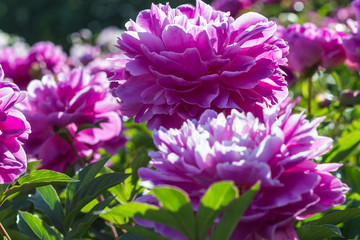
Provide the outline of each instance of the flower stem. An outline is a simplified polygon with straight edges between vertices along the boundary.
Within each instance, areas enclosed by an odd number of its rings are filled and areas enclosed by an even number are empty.
[[[6,238],[7,240],[11,240],[11,239],[7,232],[1,223],[0,224],[0,234]]]

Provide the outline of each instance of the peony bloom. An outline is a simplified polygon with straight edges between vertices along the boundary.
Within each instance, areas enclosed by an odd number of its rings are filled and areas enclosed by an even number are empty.
[[[120,36],[123,31],[115,26],[110,26],[105,28],[101,31],[96,39],[96,45],[100,46],[104,52],[109,53],[114,53],[118,52],[118,48],[115,46],[117,42],[115,37],[113,36]]]
[[[235,17],[241,12],[239,11],[245,10],[249,8],[253,5],[255,1],[253,0],[216,0],[212,3],[212,7],[217,10],[224,11],[222,12],[227,12],[229,11],[231,16],[234,17]]]
[[[286,28],[280,28],[278,32],[279,36],[288,42],[290,48],[288,58],[288,66],[291,70],[304,73],[309,70],[321,66],[327,68],[339,65],[343,63],[345,59],[345,51],[342,44],[342,39],[345,34],[331,29],[321,28],[316,27],[313,23],[306,23],[302,25],[296,24],[290,25]]]
[[[47,74],[57,74],[62,72],[65,73],[69,73],[69,68],[67,65],[67,55],[63,51],[61,47],[55,45],[51,42],[39,42],[32,46],[29,52],[27,59],[30,65],[33,77],[40,77]]]
[[[111,148],[120,147],[124,144],[124,138],[119,138],[122,131],[122,120],[119,115],[119,103],[112,97],[108,87],[109,83],[105,73],[99,73],[92,76],[88,74],[81,69],[76,69],[72,71],[70,76],[64,74],[60,74],[55,77],[52,75],[46,75],[41,80],[33,80],[28,87],[29,98],[20,106],[32,127],[32,133],[29,137],[29,140],[25,142],[25,148],[28,153],[42,160],[42,168],[63,172],[68,166],[81,159],[96,160],[98,147],[107,147],[107,140],[114,144]],[[80,126],[85,126],[82,124],[100,124],[101,128],[93,128],[82,130],[78,132]]]
[[[297,239],[296,233],[291,224],[293,220],[304,219],[344,202],[344,194],[349,188],[330,173],[340,168],[341,164],[319,164],[311,160],[329,151],[332,144],[332,138],[319,136],[316,128],[325,118],[318,118],[309,122],[304,114],[291,114],[294,105],[287,101],[282,106],[264,110],[264,123],[250,113],[240,113],[234,109],[227,118],[223,113],[218,114],[211,110],[205,111],[198,121],[194,120],[187,120],[180,129],[166,129],[162,127],[153,133],[154,141],[160,151],[148,153],[152,159],[150,163],[155,170],[150,168],[140,168],[139,175],[143,181],[150,181],[154,186],[167,185],[172,185],[180,188],[187,192],[192,200],[193,208],[197,209],[199,201],[209,186],[216,182],[224,180],[232,180],[239,189],[240,194],[245,192],[258,181],[262,182],[260,190],[244,214],[230,239],[245,240],[266,239],[270,240],[285,239]],[[155,230],[167,237],[172,234],[171,239],[183,239],[181,234],[174,235],[174,230],[154,224]],[[143,201],[153,203],[153,199],[139,199]]]
[[[100,56],[101,50],[99,46],[94,46],[87,44],[75,44],[71,47],[70,52],[70,56],[72,64],[76,67],[79,67],[87,65],[89,63]]]
[[[20,51],[23,49],[16,49],[24,46],[14,46],[0,49],[0,62],[4,67],[5,77],[10,79],[22,89],[26,89],[29,83],[32,79],[39,78],[46,74],[57,74],[61,72],[69,73],[70,69],[67,64],[67,57],[60,46],[56,46],[50,42],[38,42],[28,51]]]
[[[355,12],[356,16],[357,22],[356,22],[349,20],[348,23],[352,31],[352,34],[351,34],[345,38],[344,39],[344,47],[346,51],[347,58],[347,62],[350,67],[353,67],[360,71],[360,33],[359,29],[360,29],[358,22],[360,21],[360,0],[354,0],[351,5]]]
[[[229,112],[233,107],[241,111],[252,112],[256,115],[261,115],[262,109],[272,106],[287,96],[286,82],[278,65],[286,64],[287,46],[283,40],[274,36],[277,27],[275,23],[256,13],[247,13],[235,20],[226,13],[214,10],[208,5],[198,0],[195,7],[188,5],[182,5],[174,9],[167,5],[152,5],[151,9],[140,12],[135,23],[132,19],[126,24],[127,30],[119,36],[118,46],[129,59],[121,73],[112,79],[118,80],[120,85],[115,91],[121,102],[121,110],[123,114],[129,117],[135,116],[135,123],[147,121],[148,128],[157,130],[160,126],[169,127],[179,127],[187,119],[198,119],[206,109],[212,109],[218,112]]]
[[[26,154],[23,148],[21,141],[27,139],[30,132],[30,126],[23,114],[14,108],[14,105],[24,100],[26,94],[20,91],[16,85],[12,83],[3,81],[4,74],[0,65],[0,184],[12,183],[18,176],[25,172],[27,164]]]
[[[27,49],[20,49],[24,51],[19,51],[18,47],[10,46],[12,47],[7,47],[0,49],[0,63],[4,71],[5,77],[6,78],[17,84],[18,87],[23,90],[32,79],[29,73],[29,66],[28,62],[26,58],[27,54]]]
[[[108,78],[112,77],[116,71],[117,72],[118,72],[124,69],[125,64],[120,64],[119,58],[125,58],[125,56],[121,53],[111,53],[104,55],[95,59],[88,64],[85,68],[90,74],[94,74],[100,72],[104,72],[106,73]]]

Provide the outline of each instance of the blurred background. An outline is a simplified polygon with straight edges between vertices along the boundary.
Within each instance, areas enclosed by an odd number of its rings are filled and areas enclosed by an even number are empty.
[[[58,1],[39,0],[0,0],[0,28],[2,31],[24,37],[29,44],[31,45],[40,40],[48,40],[61,45],[67,50],[71,44],[70,34],[84,28],[90,29],[93,34],[99,33],[104,28],[111,25],[124,29],[124,25],[130,18],[135,19],[140,10],[147,9],[151,6],[152,1],[148,0],[65,0]],[[185,0],[171,0],[171,5],[174,6],[189,2]],[[168,1],[162,0],[156,2],[165,3]],[[194,0],[189,3],[195,3]]]
[[[115,26],[119,28],[124,28],[124,24],[130,19],[135,19],[139,11],[150,8],[152,0],[63,0],[59,1],[39,0],[0,0],[0,30],[23,37],[30,45],[40,41],[48,40],[60,45],[67,51],[71,45],[71,34],[85,28],[90,30],[95,36],[103,29],[108,26]],[[296,12],[299,16],[299,11],[304,11],[304,6],[294,10],[294,0],[282,0],[281,5],[277,4],[270,4],[255,6],[262,9],[253,9],[258,10],[268,17],[277,17],[285,12]],[[330,15],[330,11],[340,6],[347,6],[352,0],[316,0],[305,6],[306,8],[312,9],[322,16]],[[175,7],[181,4],[188,3],[194,4],[196,0],[158,0],[153,3],[163,3],[170,2],[171,7]],[[306,0],[298,0],[299,3],[306,3]],[[212,0],[205,0],[208,4]],[[300,17],[297,21],[302,21],[300,13]],[[280,1],[268,1],[266,2],[278,2]]]

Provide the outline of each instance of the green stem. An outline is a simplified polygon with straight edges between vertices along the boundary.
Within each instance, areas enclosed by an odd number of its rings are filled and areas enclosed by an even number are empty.
[[[11,239],[7,232],[1,223],[0,224],[0,234],[6,238],[7,240],[11,240]]]

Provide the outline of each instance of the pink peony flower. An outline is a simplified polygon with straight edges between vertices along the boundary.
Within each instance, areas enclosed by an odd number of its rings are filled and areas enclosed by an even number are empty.
[[[232,17],[236,17],[240,12],[241,11],[249,8],[254,4],[255,0],[216,0],[212,3],[212,7],[217,10],[219,10],[225,12],[230,12],[230,14]]]
[[[266,239],[270,240],[285,239],[297,239],[296,233],[291,224],[294,219],[304,219],[344,202],[345,198],[344,193],[348,190],[347,186],[330,173],[340,168],[341,164],[319,164],[311,160],[329,151],[332,144],[332,138],[319,136],[316,128],[325,118],[318,118],[309,122],[304,114],[290,114],[295,104],[285,101],[284,105],[264,110],[264,123],[250,113],[240,113],[234,109],[227,118],[223,113],[218,114],[212,110],[208,110],[203,113],[199,121],[193,120],[187,120],[180,129],[166,129],[162,127],[153,133],[154,142],[160,151],[148,153],[152,159],[150,163],[152,168],[143,168],[139,169],[139,175],[143,181],[150,181],[154,186],[171,185],[181,188],[189,194],[194,209],[196,210],[200,199],[211,184],[224,180],[232,180],[239,189],[240,194],[244,193],[260,179],[261,186],[259,191],[239,222],[233,234],[231,239],[244,240]],[[155,230],[172,239],[183,239],[181,234],[175,234],[173,230],[155,223]],[[147,197],[139,201],[154,202]]]
[[[261,116],[262,109],[272,106],[287,96],[287,86],[279,66],[286,64],[287,46],[283,40],[274,36],[277,27],[275,23],[256,13],[247,13],[235,20],[226,13],[214,10],[208,5],[198,0],[195,7],[188,5],[182,5],[174,9],[167,5],[152,5],[151,9],[140,12],[135,23],[131,19],[126,25],[127,29],[118,40],[119,47],[129,59],[121,73],[116,75],[120,85],[115,91],[121,102],[121,110],[123,114],[129,117],[135,116],[135,123],[147,121],[148,128],[155,129],[161,126],[170,127],[179,127],[187,119],[198,119],[206,109],[212,109],[218,112],[226,111],[235,108],[241,111],[249,111]]]
[[[67,65],[67,57],[60,46],[56,46],[50,42],[38,42],[26,53],[19,52],[15,47],[17,46],[0,49],[0,62],[4,67],[5,77],[10,79],[22,89],[26,89],[29,83],[32,79],[39,78],[46,74],[57,74],[61,72],[69,73],[70,69]]]
[[[50,42],[38,42],[31,48],[27,59],[30,65],[32,71],[38,71],[37,73],[33,73],[32,77],[37,77],[36,74],[40,77],[47,74],[69,73],[70,70],[66,63],[67,61],[67,55],[62,50],[61,46],[57,46]]]
[[[71,47],[70,52],[70,56],[72,64],[76,67],[81,67],[86,65],[92,61],[100,56],[101,50],[99,46],[94,46],[87,44],[75,44]]]
[[[20,91],[16,85],[12,83],[3,81],[4,74],[0,65],[0,184],[12,183],[18,176],[25,172],[27,164],[26,154],[23,148],[21,141],[27,139],[30,132],[30,126],[23,114],[14,108],[14,105],[24,100],[26,94]]]
[[[360,0],[354,0],[351,5],[356,14],[357,22],[352,21],[348,21],[348,25],[349,24],[352,31],[352,34],[351,34],[345,38],[344,39],[344,47],[346,51],[347,58],[347,62],[350,67],[353,67],[360,71],[360,35],[359,26],[358,22],[360,21]]]
[[[28,87],[29,98],[20,106],[32,127],[33,131],[29,138],[25,143],[25,148],[28,153],[41,159],[43,168],[63,172],[68,166],[81,159],[96,160],[98,147],[107,147],[107,141],[113,143],[112,149],[121,147],[124,143],[124,138],[119,138],[123,129],[119,109],[119,103],[112,97],[108,87],[109,83],[105,73],[100,73],[92,76],[88,74],[81,69],[76,69],[72,71],[70,76],[64,74],[60,74],[56,76],[50,75],[44,76],[41,81],[37,80],[32,81]],[[84,124],[100,124],[101,128],[93,128],[82,130],[78,132],[80,126],[84,126]]]
[[[0,63],[2,66],[4,71],[5,77],[16,84],[21,90],[26,89],[27,84],[31,81],[31,77],[29,73],[29,65],[27,59],[26,60],[27,53],[20,52],[16,47],[10,46],[12,47],[7,47],[0,49]]]
[[[108,78],[112,77],[116,71],[117,72],[118,72],[124,69],[125,64],[120,64],[120,61],[115,59],[124,58],[126,57],[121,53],[111,53],[100,57],[96,58],[88,64],[85,68],[90,74],[94,74],[102,71],[106,73]]]
[[[115,26],[110,26],[105,28],[101,31],[96,39],[96,45],[100,46],[106,53],[114,53],[118,52],[118,48],[115,46],[117,42],[115,37],[113,36],[120,36],[123,31]]]
[[[296,24],[290,25],[286,28],[280,28],[278,32],[279,36],[288,42],[290,48],[288,58],[288,67],[292,70],[303,73],[310,69],[317,68],[317,66],[321,66],[325,68],[328,68],[342,64],[345,59],[345,52],[342,43],[342,39],[345,34],[331,29],[321,28],[316,27],[313,23],[306,23],[302,25]]]

